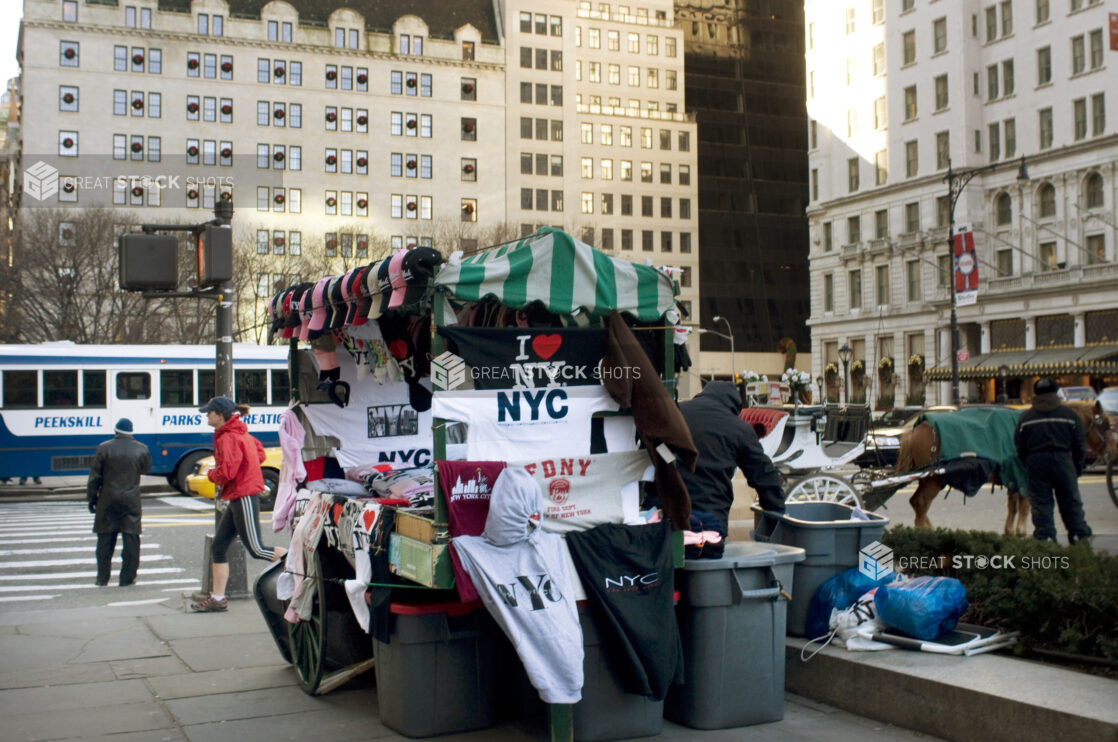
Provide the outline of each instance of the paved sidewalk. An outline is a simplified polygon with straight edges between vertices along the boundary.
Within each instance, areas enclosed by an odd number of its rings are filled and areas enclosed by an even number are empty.
[[[324,697],[308,697],[296,685],[294,670],[283,662],[257,608],[252,600],[232,601],[226,614],[187,614],[177,595],[158,605],[0,613],[0,714],[5,742],[73,739],[124,742],[190,740],[194,742],[324,739],[404,739],[379,723],[376,690],[372,671]],[[719,742],[745,739],[776,742],[817,740],[861,742],[934,739],[788,694],[782,722],[730,730],[703,732],[665,722],[662,738]],[[547,739],[543,720],[505,723],[495,728],[441,739],[480,742]]]

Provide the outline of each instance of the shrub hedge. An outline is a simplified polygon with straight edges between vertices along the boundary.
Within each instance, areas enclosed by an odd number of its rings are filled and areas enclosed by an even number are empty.
[[[894,550],[894,567],[908,575],[931,575],[956,577],[965,585],[970,606],[963,621],[1022,632],[1016,650],[1020,655],[1037,648],[1118,661],[1118,556],[1092,552],[1086,544],[1064,547],[1053,543],[987,532],[893,526],[885,532],[884,543]]]

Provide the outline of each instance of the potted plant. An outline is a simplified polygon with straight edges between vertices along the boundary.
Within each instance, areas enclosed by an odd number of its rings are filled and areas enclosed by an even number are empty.
[[[893,383],[894,372],[895,368],[894,361],[891,356],[883,356],[878,363],[878,375],[882,385],[889,385]]]
[[[910,379],[914,382],[918,382],[922,381],[925,364],[925,359],[923,355],[919,354],[912,354],[908,360],[908,374]]]
[[[809,374],[805,371],[790,368],[785,370],[780,381],[789,387],[791,399],[796,403],[810,404],[812,400],[811,378]]]

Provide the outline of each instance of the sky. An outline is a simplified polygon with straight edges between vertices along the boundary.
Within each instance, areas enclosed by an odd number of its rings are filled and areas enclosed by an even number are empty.
[[[0,0],[0,89],[4,86],[9,78],[16,76],[20,70],[15,57],[19,30],[19,22],[22,15],[23,0]]]

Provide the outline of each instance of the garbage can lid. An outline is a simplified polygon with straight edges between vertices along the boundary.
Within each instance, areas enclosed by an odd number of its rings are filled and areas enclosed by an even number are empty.
[[[863,511],[868,519],[864,520],[849,518],[855,507],[841,503],[809,501],[811,502],[785,502],[785,513],[779,515],[773,512],[764,510],[756,502],[750,507],[755,514],[763,514],[767,520],[779,520],[785,523],[804,528],[831,528],[838,527],[849,528],[861,526],[885,526],[890,522],[887,517],[874,512]]]
[[[689,571],[724,570],[738,568],[754,568],[803,561],[806,556],[805,549],[781,544],[745,541],[729,543],[725,547],[723,557],[719,559],[707,559],[687,560],[682,569]]]

